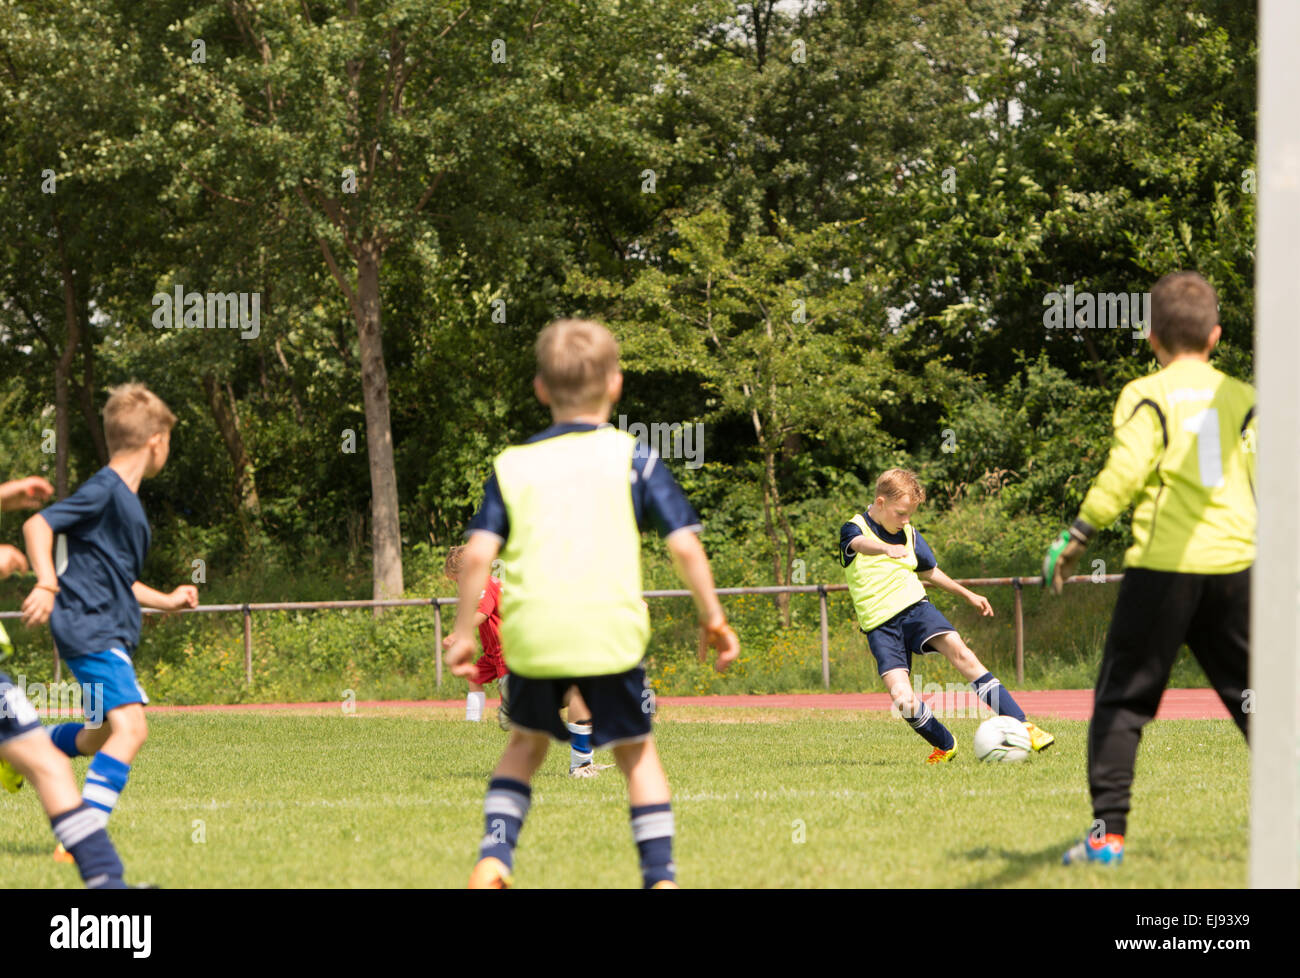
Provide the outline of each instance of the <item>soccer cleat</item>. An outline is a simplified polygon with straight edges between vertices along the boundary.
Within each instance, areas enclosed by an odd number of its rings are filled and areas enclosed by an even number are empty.
[[[1107,865],[1117,865],[1122,862],[1124,851],[1124,836],[1115,834],[1107,834],[1100,842],[1089,836],[1077,843],[1063,854],[1063,866],[1086,862]]]
[[[24,777],[8,761],[0,760],[0,783],[8,792],[15,793],[21,789],[24,783]]]
[[[573,778],[590,778],[595,777],[599,774],[599,769],[593,762],[588,761],[580,765],[571,767],[569,771],[569,776]]]
[[[1035,752],[1041,752],[1054,744],[1055,740],[1054,736],[1038,727],[1034,724],[1026,720],[1024,724],[1029,734],[1032,748]]]
[[[680,889],[680,887],[675,881],[669,880],[661,880],[649,887],[652,889]]]
[[[501,860],[494,857],[484,857],[477,862],[472,871],[468,885],[468,889],[505,889],[513,886],[513,880],[510,871]]]
[[[955,754],[957,750],[955,742],[953,747],[946,751],[941,748],[936,747],[932,753],[926,759],[926,764],[936,764],[945,763],[951,760]]]
[[[68,864],[75,864],[75,859],[70,852],[66,849],[62,843],[58,843],[52,857],[56,862]]]

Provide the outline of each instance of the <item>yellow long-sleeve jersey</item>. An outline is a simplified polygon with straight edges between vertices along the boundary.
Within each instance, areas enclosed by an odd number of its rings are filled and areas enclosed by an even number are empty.
[[[1154,374],[1129,383],[1118,398],[1114,415],[1114,436],[1107,462],[1083,502],[1078,518],[1087,533],[1110,524],[1136,498],[1132,524],[1133,544],[1125,554],[1125,566],[1165,571],[1209,574],[1232,573],[1248,568],[1254,561],[1256,528],[1254,389],[1199,360],[1179,359]]]

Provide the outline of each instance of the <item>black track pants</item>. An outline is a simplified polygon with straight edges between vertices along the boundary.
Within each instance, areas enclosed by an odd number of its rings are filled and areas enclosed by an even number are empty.
[[[1243,734],[1248,732],[1243,692],[1248,680],[1250,597],[1250,569],[1223,575],[1184,574],[1135,568],[1126,570],[1106,641],[1089,730],[1088,765],[1094,817],[1104,822],[1104,833],[1125,834],[1136,758],[1142,727],[1155,715],[1179,648],[1186,642]]]

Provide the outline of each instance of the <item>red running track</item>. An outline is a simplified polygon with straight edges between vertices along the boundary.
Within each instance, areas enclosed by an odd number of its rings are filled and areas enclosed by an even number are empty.
[[[890,699],[887,693],[827,693],[817,694],[705,696],[693,697],[659,697],[657,703],[664,707],[679,706],[824,710],[890,710]],[[1030,716],[1050,716],[1074,720],[1088,720],[1092,715],[1093,690],[1051,690],[1047,691],[1015,691],[1015,699]],[[1157,714],[1157,719],[1229,719],[1229,713],[1212,689],[1170,689],[1165,692]],[[263,711],[315,709],[338,709],[341,704],[334,702],[175,706],[149,706],[149,712]],[[963,713],[971,717],[977,716],[976,697],[970,692],[927,694],[922,697],[945,716]],[[357,701],[356,708],[455,708],[464,706],[464,699],[442,700]]]

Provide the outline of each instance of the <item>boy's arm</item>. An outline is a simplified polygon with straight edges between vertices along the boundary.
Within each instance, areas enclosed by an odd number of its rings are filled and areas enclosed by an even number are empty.
[[[1111,448],[1105,466],[1094,482],[1079,511],[1076,523],[1086,524],[1081,529],[1085,537],[1113,522],[1128,506],[1154,470],[1159,456],[1165,445],[1164,423],[1154,404],[1144,400],[1129,409],[1126,404],[1116,412],[1121,416],[1128,411],[1128,417],[1117,423]]]
[[[450,634],[446,635],[443,639],[443,649],[450,649],[456,640],[456,633],[454,631]],[[475,629],[485,621],[489,617],[481,612],[476,612],[474,617],[473,626]]]
[[[1044,559],[1042,583],[1060,595],[1065,580],[1072,575],[1092,535],[1115,520],[1130,503],[1154,470],[1166,443],[1165,420],[1153,402],[1133,396],[1126,390],[1117,402],[1114,436],[1106,464],[1088,492],[1073,524],[1054,541]]]
[[[37,508],[40,504],[51,497],[54,492],[53,486],[42,477],[30,476],[22,479],[8,481],[0,484],[0,510],[6,511]]]
[[[475,673],[472,658],[476,647],[474,637],[479,618],[478,599],[486,587],[492,562],[498,555],[502,541],[496,533],[485,531],[471,532],[464,553],[459,579],[457,616],[450,644],[443,642],[447,647],[445,661],[454,675],[469,677]]]
[[[739,656],[739,642],[734,632],[727,624],[727,620],[717,596],[707,556],[697,534],[691,528],[682,528],[668,535],[665,541],[678,575],[691,591],[699,616],[705,642],[718,651],[714,669],[721,673]],[[703,645],[700,658],[704,659]]]
[[[858,553],[866,555],[883,555],[893,558],[901,559],[907,556],[907,548],[899,544],[889,544],[863,534],[852,539],[849,544],[850,548]]]
[[[937,565],[927,570],[918,571],[917,575],[921,580],[931,583],[948,592],[962,597],[975,607],[980,610],[982,616],[993,616],[994,612],[988,600],[982,596],[976,594],[950,578]]]
[[[43,624],[49,619],[59,587],[53,559],[54,532],[41,514],[35,514],[25,522],[23,528],[25,545],[31,566],[36,575],[37,582],[22,604],[23,624],[29,626]]]
[[[132,586],[133,593],[140,605],[144,607],[168,611],[179,610],[186,607],[196,607],[198,603],[197,588],[193,585],[181,585],[169,594],[158,591],[136,580]]]

